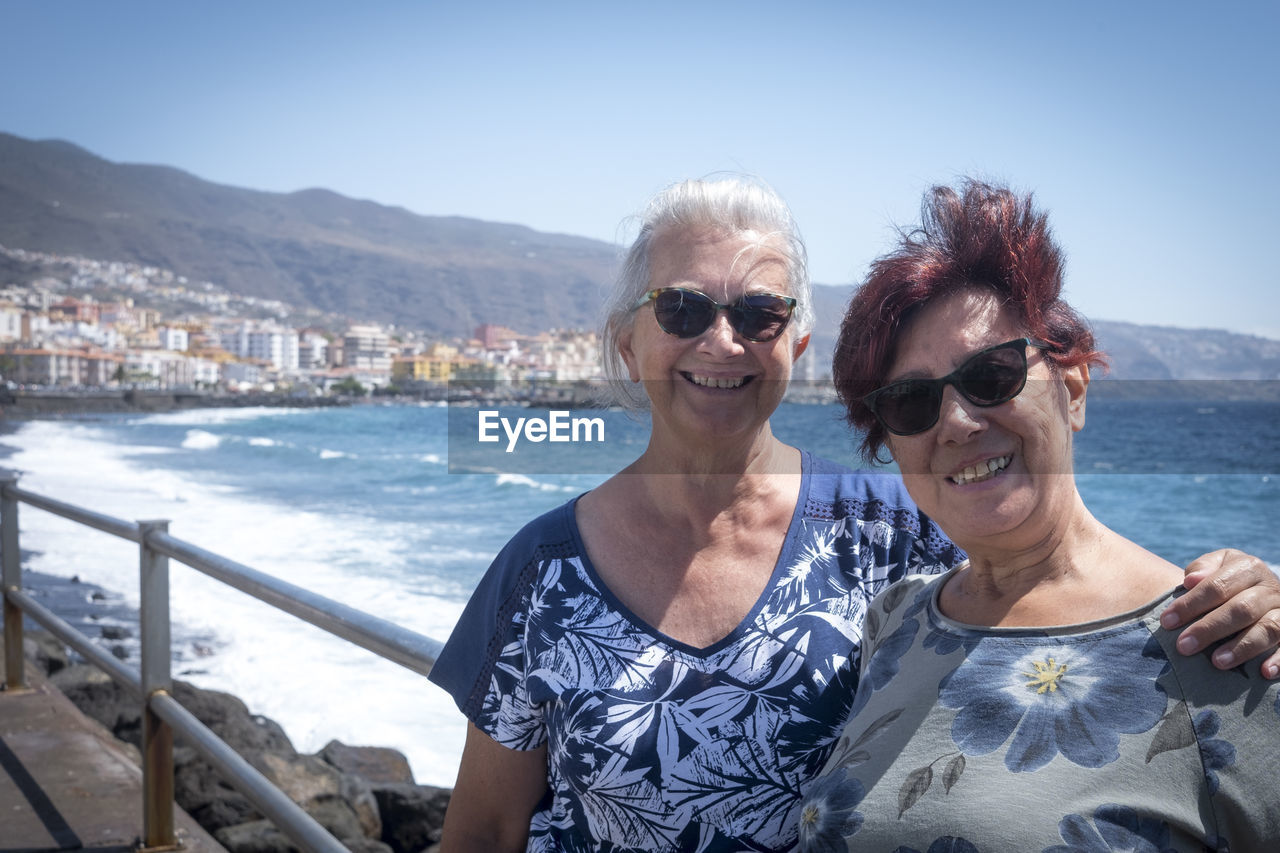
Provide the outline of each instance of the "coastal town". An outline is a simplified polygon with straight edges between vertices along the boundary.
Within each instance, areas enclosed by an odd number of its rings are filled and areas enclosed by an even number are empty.
[[[467,385],[533,381],[574,383],[599,376],[599,345],[594,331],[568,328],[527,335],[493,324],[480,324],[469,337],[442,339],[417,330],[298,309],[283,302],[236,295],[210,282],[196,282],[161,267],[36,252],[0,246],[6,269],[36,270],[22,281],[0,273],[0,377],[9,389],[123,389],[284,394],[301,398],[334,394],[401,393],[424,394],[452,383]]]

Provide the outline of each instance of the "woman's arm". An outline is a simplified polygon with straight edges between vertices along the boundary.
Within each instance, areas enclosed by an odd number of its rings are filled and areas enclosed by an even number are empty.
[[[1280,651],[1273,651],[1280,642],[1280,579],[1262,560],[1233,549],[1223,549],[1199,557],[1186,568],[1184,583],[1189,592],[1172,603],[1161,616],[1162,627],[1172,630],[1187,624],[1176,644],[1182,654],[1194,654],[1217,642],[1227,640],[1212,653],[1214,665],[1221,669],[1228,669],[1269,651],[1274,652],[1262,664],[1262,675],[1270,680],[1280,677]]]
[[[469,722],[457,780],[446,812],[440,849],[441,853],[495,853],[525,850],[530,820],[547,787],[546,746],[524,752],[502,746]]]

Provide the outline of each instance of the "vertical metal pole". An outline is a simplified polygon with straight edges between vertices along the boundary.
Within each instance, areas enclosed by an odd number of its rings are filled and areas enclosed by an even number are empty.
[[[20,608],[9,600],[8,589],[21,589],[21,564],[18,519],[18,501],[10,495],[9,489],[17,484],[17,477],[13,472],[0,472],[0,571],[2,575],[4,633],[5,689],[11,690],[26,688],[24,665],[23,634],[23,614]]]
[[[150,709],[149,699],[158,692],[170,692],[172,687],[170,669],[171,647],[170,638],[168,557],[151,549],[146,539],[154,532],[168,533],[168,520],[138,521],[140,536],[141,635],[141,673],[143,692],[143,729],[142,733],[144,789],[144,846],[148,848],[171,847],[176,844],[174,810],[173,734],[171,727]]]

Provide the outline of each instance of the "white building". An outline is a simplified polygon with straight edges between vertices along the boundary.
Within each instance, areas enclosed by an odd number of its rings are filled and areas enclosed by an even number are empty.
[[[18,383],[41,385],[78,385],[103,386],[112,381],[120,358],[117,354],[82,350],[62,350],[42,348],[16,348],[5,353],[9,363],[4,378]]]
[[[322,334],[312,331],[307,331],[299,334],[299,367],[304,370],[311,369],[320,369],[328,366],[329,352],[329,342]]]
[[[194,382],[198,386],[209,386],[216,385],[221,379],[221,368],[218,362],[204,358],[191,358]]]
[[[348,328],[343,338],[343,367],[389,375],[391,370],[392,360],[390,349],[390,337],[381,327],[374,325],[355,325]]]
[[[172,351],[184,352],[190,348],[189,334],[186,329],[173,327],[161,327],[157,331],[160,349]]]
[[[548,334],[540,336],[528,345],[531,369],[540,376],[559,381],[577,381],[597,378],[601,375],[599,343],[595,332],[554,331]]]
[[[22,338],[22,320],[23,312],[20,308],[10,305],[0,306],[0,341],[16,341]]]
[[[296,371],[299,366],[299,343],[296,331],[273,323],[254,323],[246,322],[230,332],[225,332],[219,337],[222,348],[242,359],[248,359],[266,362],[283,371]]]
[[[259,386],[262,382],[262,370],[258,364],[243,362],[228,362],[222,366],[222,378],[232,389],[240,389]]]
[[[194,387],[196,373],[194,359],[179,353],[160,350],[131,350],[125,354],[125,375],[129,381],[164,389]]]
[[[42,341],[49,339],[49,334],[51,323],[47,313],[28,313],[25,319],[25,329],[23,329],[23,335],[25,339],[37,345]]]
[[[84,321],[56,321],[42,315],[31,318],[29,340],[36,345],[47,345],[64,348],[73,348],[89,345],[108,350],[121,349],[121,339],[119,333],[112,327]]]

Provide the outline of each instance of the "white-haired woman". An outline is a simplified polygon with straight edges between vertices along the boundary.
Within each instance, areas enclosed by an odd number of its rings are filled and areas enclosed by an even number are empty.
[[[445,825],[442,850],[783,850],[794,844],[802,793],[827,757],[852,701],[865,605],[879,589],[904,574],[944,572],[964,557],[911,502],[896,476],[846,470],[778,441],[769,424],[812,327],[806,254],[790,211],[774,192],[754,181],[736,180],[678,183],[653,199],[625,262],[604,328],[607,367],[626,400],[649,407],[653,427],[645,453],[606,483],[525,526],[504,548],[477,589],[431,677],[453,695],[469,721],[465,750]],[[1245,595],[1245,624],[1278,605],[1255,590]],[[1249,584],[1270,573],[1247,557],[1234,574]]]

